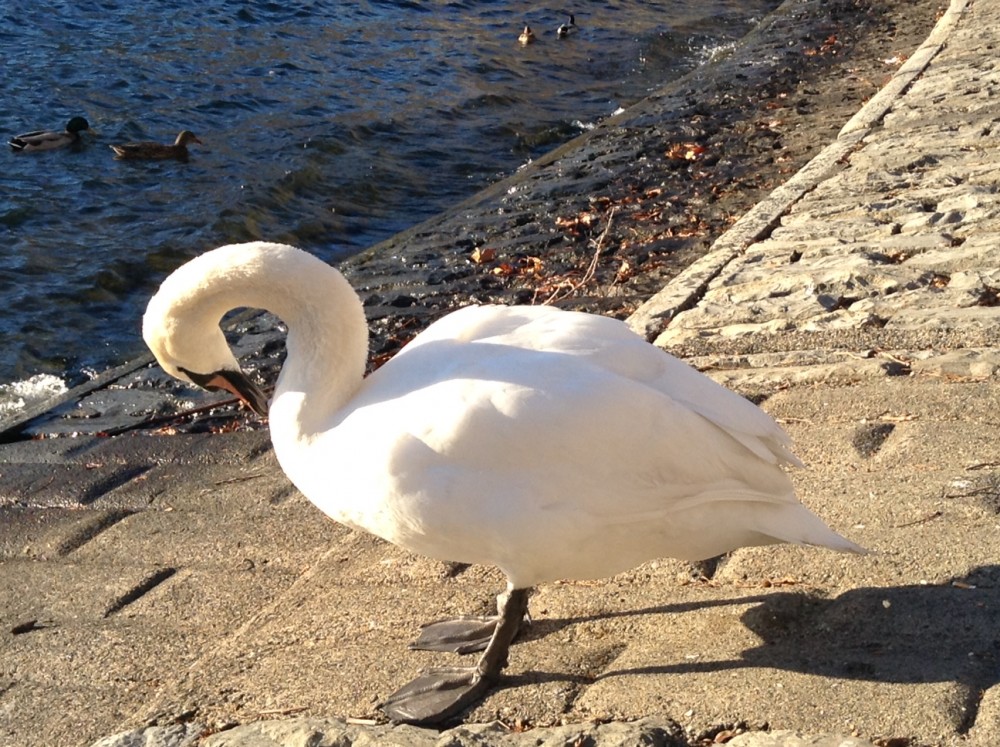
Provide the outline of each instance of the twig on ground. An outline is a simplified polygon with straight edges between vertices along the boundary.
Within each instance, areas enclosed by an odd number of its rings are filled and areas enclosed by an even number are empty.
[[[610,230],[615,211],[613,206],[609,212],[607,223],[595,246],[595,250],[587,269],[579,281],[568,286],[564,284],[554,290],[550,296],[543,301],[540,305],[550,305],[556,302],[570,297],[592,279],[595,275],[604,241]]]

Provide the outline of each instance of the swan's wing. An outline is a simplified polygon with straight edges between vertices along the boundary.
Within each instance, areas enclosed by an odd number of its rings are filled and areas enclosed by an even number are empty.
[[[515,307],[479,306],[465,308],[443,318],[418,337],[411,346],[448,340],[501,344],[531,350],[559,352],[578,357],[617,375],[653,388],[710,420],[763,459],[802,467],[801,463],[791,451],[791,440],[772,418],[751,402],[718,384],[684,362],[646,342],[620,321],[596,315],[564,311],[550,307]]]

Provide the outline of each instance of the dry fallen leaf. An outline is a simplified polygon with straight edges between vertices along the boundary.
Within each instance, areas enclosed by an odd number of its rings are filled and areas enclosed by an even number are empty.
[[[626,281],[634,275],[634,269],[630,262],[626,259],[623,259],[616,273],[614,281],[616,283],[621,283]]]
[[[477,247],[472,252],[470,257],[472,262],[476,264],[481,264],[493,261],[496,257],[496,251],[494,248],[486,247]]]
[[[675,143],[666,151],[665,156],[670,159],[675,160],[695,161],[705,153],[705,147],[693,142],[685,142],[683,143]]]

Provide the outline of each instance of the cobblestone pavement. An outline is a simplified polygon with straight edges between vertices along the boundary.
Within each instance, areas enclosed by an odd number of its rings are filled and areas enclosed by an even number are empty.
[[[807,468],[794,476],[802,499],[837,529],[874,551],[864,559],[786,546],[733,552],[708,579],[693,579],[684,564],[660,560],[605,581],[546,585],[532,597],[532,626],[513,651],[505,685],[447,733],[380,725],[378,702],[420,667],[441,661],[439,656],[405,651],[420,622],[454,612],[486,612],[503,581],[491,568],[453,569],[327,522],[282,476],[263,433],[15,441],[0,448],[0,745],[43,745],[96,744],[186,746],[640,744],[686,746],[714,741],[742,747],[860,747],[871,744],[987,747],[1000,743],[1000,455],[999,324],[1000,263],[997,136],[1000,119],[1000,0],[954,0],[927,42],[817,159],[741,220],[708,257],[692,266],[633,316],[632,326],[741,391],[754,395],[788,429]]]

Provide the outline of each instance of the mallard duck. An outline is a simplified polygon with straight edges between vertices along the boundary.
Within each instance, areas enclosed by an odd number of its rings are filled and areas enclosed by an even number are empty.
[[[558,38],[565,38],[576,31],[575,18],[573,14],[569,14],[568,22],[559,26],[556,33]]]
[[[524,29],[518,38],[519,43],[523,45],[529,44],[535,41],[535,35],[529,25],[525,25]]]
[[[114,145],[108,146],[115,152],[117,159],[175,159],[186,160],[189,155],[187,147],[188,143],[203,143],[192,131],[184,130],[179,133],[173,145],[166,145],[154,142],[143,142]]]
[[[658,557],[705,559],[742,546],[795,543],[863,553],[798,501],[782,465],[800,465],[781,426],[759,408],[631,332],[622,321],[544,306],[470,306],[446,315],[422,332],[392,359],[367,377],[368,329],[362,300],[339,271],[308,253],[286,245],[256,241],[211,250],[173,271],[150,301],[142,323],[143,337],[165,372],[184,381],[234,394],[269,421],[274,451],[283,470],[307,498],[334,520],[435,559],[498,566],[509,580],[496,616],[427,625],[412,647],[437,651],[484,652],[475,667],[430,670],[386,699],[382,709],[392,720],[434,724],[463,710],[489,692],[506,664],[508,649],[526,614],[530,589],[541,582],[607,577]],[[218,323],[226,312],[236,307],[268,308],[287,324],[287,356],[271,402],[241,370]]]
[[[31,152],[51,150],[69,146],[81,141],[80,132],[90,130],[90,125],[84,117],[76,116],[69,120],[64,131],[36,131],[16,136],[9,141],[11,148],[17,152]]]

